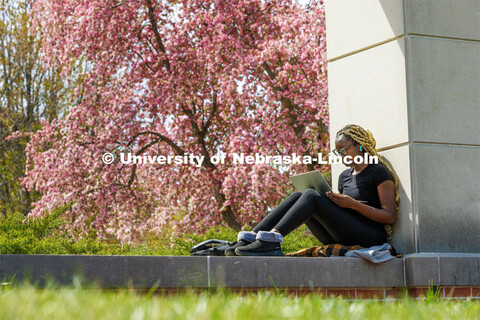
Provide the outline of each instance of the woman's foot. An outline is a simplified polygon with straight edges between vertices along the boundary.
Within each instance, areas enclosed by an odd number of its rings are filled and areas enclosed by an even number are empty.
[[[235,251],[237,248],[245,246],[250,244],[256,240],[257,233],[253,232],[245,231],[240,231],[237,238],[237,243],[225,250],[225,256],[235,256],[237,255]]]
[[[283,242],[283,237],[280,233],[276,232],[259,231],[256,237],[256,241],[255,241],[248,245],[244,246],[240,246],[235,249],[236,255],[243,256],[283,256],[284,254],[282,253],[280,244]]]
[[[260,240],[257,240],[248,245],[236,248],[235,251],[236,255],[241,256],[282,256],[284,255],[281,250],[280,242],[272,242]]]
[[[225,250],[225,256],[234,256],[238,255],[235,253],[236,248],[242,247],[250,244],[252,242],[248,242],[244,240],[240,240],[233,245],[229,247],[229,248]]]

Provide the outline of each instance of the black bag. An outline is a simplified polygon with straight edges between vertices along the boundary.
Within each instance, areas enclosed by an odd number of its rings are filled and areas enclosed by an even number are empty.
[[[225,256],[225,250],[237,242],[231,242],[223,240],[214,239],[210,239],[200,243],[194,246],[190,251],[191,255],[210,256]]]

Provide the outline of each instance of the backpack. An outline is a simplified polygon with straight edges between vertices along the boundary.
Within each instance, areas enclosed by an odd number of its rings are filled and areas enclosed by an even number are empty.
[[[225,250],[237,243],[223,240],[214,239],[210,239],[202,242],[198,244],[191,248],[190,252],[193,257],[193,255],[206,256],[225,256]]]

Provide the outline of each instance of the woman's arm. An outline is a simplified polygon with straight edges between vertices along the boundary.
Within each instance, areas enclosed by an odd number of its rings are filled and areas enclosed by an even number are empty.
[[[380,223],[393,225],[396,221],[395,187],[394,182],[390,180],[386,180],[377,187],[379,197],[382,209],[375,208],[360,202],[346,195],[334,193],[329,191],[327,195],[334,203],[343,208],[349,208],[354,210],[372,220]]]

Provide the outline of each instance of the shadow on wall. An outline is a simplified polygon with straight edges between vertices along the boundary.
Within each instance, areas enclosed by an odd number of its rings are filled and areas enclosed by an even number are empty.
[[[399,209],[396,223],[394,227],[393,237],[391,241],[392,244],[396,249],[399,253],[408,253],[415,252],[414,243],[414,235],[413,233],[415,221],[414,222],[413,207],[410,197],[407,193],[404,188],[401,180],[390,161],[384,157],[384,159],[397,175],[398,179],[398,191],[400,198]]]
[[[379,0],[380,4],[383,10],[392,30],[395,35],[400,35],[405,33],[404,21],[398,21],[399,17],[404,18],[404,13],[400,16],[398,13],[398,2],[402,2],[402,5],[404,0]]]

